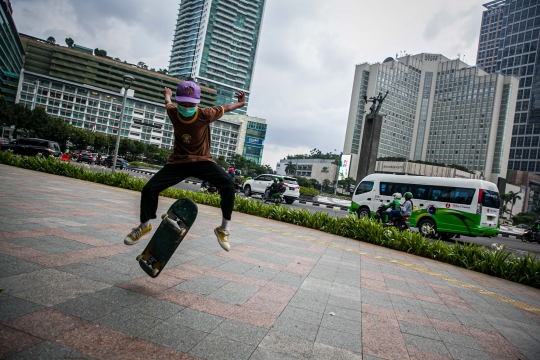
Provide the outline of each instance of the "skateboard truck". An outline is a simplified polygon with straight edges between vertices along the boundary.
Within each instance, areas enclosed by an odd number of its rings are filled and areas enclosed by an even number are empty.
[[[180,236],[184,236],[187,231],[184,227],[181,226],[183,223],[182,219],[177,216],[173,214],[172,215],[173,215],[175,219],[173,220],[170,215],[172,214],[166,213],[162,215],[162,219],[167,221],[167,223],[171,226],[178,232]]]

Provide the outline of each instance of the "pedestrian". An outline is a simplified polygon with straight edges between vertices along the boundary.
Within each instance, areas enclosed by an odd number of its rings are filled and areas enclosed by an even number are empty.
[[[171,101],[172,91],[168,88],[164,88],[163,92],[167,113],[174,127],[174,149],[165,166],[152,177],[142,190],[140,209],[140,224],[127,235],[124,241],[126,245],[136,244],[141,238],[152,230],[150,220],[155,219],[158,206],[158,197],[160,192],[182,181],[188,177],[195,177],[206,180],[215,185],[219,189],[221,197],[222,223],[213,230],[219,243],[224,250],[229,251],[230,247],[229,238],[229,227],[235,198],[234,183],[225,170],[215,163],[210,152],[210,124],[223,116],[227,112],[242,108],[245,104],[245,94],[241,90],[235,94],[239,102],[208,108],[199,108],[201,90],[197,84],[191,81],[183,81],[178,85],[175,96],[176,104]]]

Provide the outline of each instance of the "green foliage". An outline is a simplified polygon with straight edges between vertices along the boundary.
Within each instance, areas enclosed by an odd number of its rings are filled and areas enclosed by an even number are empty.
[[[94,50],[94,55],[97,56],[103,57],[107,57],[107,51],[102,49],[96,48]]]
[[[514,225],[525,224],[530,226],[534,224],[536,217],[534,214],[528,213],[520,213],[517,215],[512,217],[512,221]]]
[[[65,39],[65,41],[66,45],[70,48],[72,48],[74,44],[74,40],[71,38],[69,37]]]
[[[162,168],[162,166],[155,165],[142,162],[132,161],[134,162],[130,162],[130,165],[137,167],[145,167],[154,169],[158,169],[158,170]]]
[[[310,150],[310,154],[305,154],[289,155],[288,154],[287,159],[324,159],[335,160],[337,156],[339,158],[339,154],[329,153],[331,152],[326,153],[322,153],[319,149],[313,148],[315,149]]]
[[[319,195],[319,191],[315,189],[303,187],[301,185],[300,190],[300,195],[309,196],[317,196]]]
[[[336,235],[350,238],[429,258],[538,288],[540,288],[540,260],[535,256],[526,255],[522,258],[506,251],[504,246],[494,246],[490,249],[474,244],[461,245],[457,243],[449,245],[439,240],[433,241],[424,238],[418,232],[400,232],[393,228],[385,228],[379,222],[369,218],[357,218],[356,214],[338,218],[322,212],[310,213],[307,209],[298,210],[288,207],[265,204],[257,200],[236,196],[234,211],[290,223],[327,232]],[[0,152],[0,163],[103,184],[120,187],[140,192],[146,183],[146,178],[131,178],[125,173],[93,172],[86,170],[90,166],[79,167],[69,163],[61,162],[54,158],[16,156],[9,152]],[[206,194],[185,190],[168,188],[159,195],[174,198],[187,197],[200,204],[219,207],[221,199],[218,194]]]

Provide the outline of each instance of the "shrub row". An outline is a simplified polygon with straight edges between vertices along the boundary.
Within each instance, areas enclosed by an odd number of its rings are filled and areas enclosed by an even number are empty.
[[[526,255],[522,258],[516,256],[512,253],[506,252],[504,246],[500,247],[495,246],[493,250],[474,244],[448,244],[439,240],[431,241],[414,232],[400,232],[392,228],[383,228],[381,224],[371,219],[363,218],[359,219],[354,215],[338,218],[322,212],[312,213],[306,209],[298,210],[282,206],[266,205],[259,201],[248,198],[237,197],[234,206],[235,211],[299,225],[333,234],[379,245],[451,264],[527,285],[540,288],[540,260],[535,256]],[[113,174],[106,172],[91,172],[83,167],[61,162],[53,158],[29,157],[19,157],[7,152],[0,152],[0,163],[43,172],[139,191],[145,186],[146,178],[130,178],[128,174],[117,172]],[[173,198],[189,198],[200,204],[219,207],[220,199],[219,195],[206,194],[185,190],[169,188],[162,192],[162,196]]]

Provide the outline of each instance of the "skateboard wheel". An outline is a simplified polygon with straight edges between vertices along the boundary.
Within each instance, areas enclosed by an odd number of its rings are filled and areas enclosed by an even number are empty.
[[[141,254],[136,257],[136,261],[138,261],[142,259],[143,255],[144,254]]]
[[[153,269],[152,271],[152,275],[155,276],[159,273],[159,269]]]
[[[183,228],[178,231],[178,232],[180,236],[184,236],[186,233],[186,229]]]
[[[162,214],[161,218],[164,220],[164,219],[168,217],[168,215],[169,214],[166,213]]]

